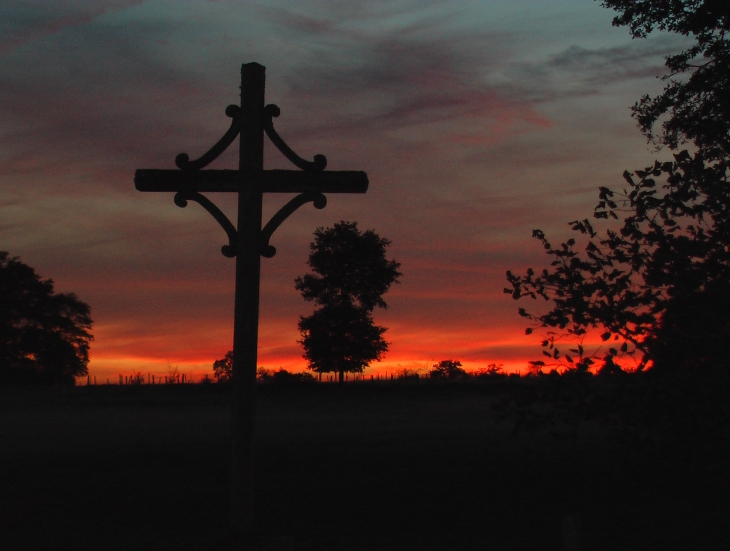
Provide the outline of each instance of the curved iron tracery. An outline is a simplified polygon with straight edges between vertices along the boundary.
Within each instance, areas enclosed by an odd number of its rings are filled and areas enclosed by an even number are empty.
[[[193,201],[199,204],[215,218],[227,234],[230,243],[221,247],[221,251],[223,255],[229,258],[233,258],[237,255],[238,241],[238,234],[236,228],[219,208],[214,205],[211,201],[201,194],[197,192],[181,191],[174,196],[174,201],[177,206],[181,208],[185,208],[188,201]]]
[[[284,156],[296,166],[304,171],[319,172],[324,170],[327,164],[327,160],[325,156],[320,154],[314,156],[314,162],[308,161],[300,157],[286,144],[273,127],[273,118],[278,117],[281,112],[279,107],[273,104],[265,105],[264,131],[271,141]]]
[[[259,248],[261,256],[271,259],[276,253],[276,248],[268,243],[278,227],[294,212],[303,205],[311,201],[316,209],[323,209],[327,203],[326,197],[320,192],[309,191],[300,194],[284,205],[271,219],[261,231],[259,235]],[[177,155],[175,161],[176,166],[184,171],[196,171],[205,167],[223,153],[239,135],[242,122],[241,117],[241,107],[229,104],[224,113],[232,119],[230,128],[212,148],[196,160],[191,160],[185,152]],[[307,172],[321,172],[326,168],[327,160],[325,156],[319,154],[314,156],[314,161],[308,161],[300,157],[286,144],[273,127],[273,118],[278,117],[281,112],[278,106],[270,104],[264,107],[263,129],[271,141],[283,155],[297,167]],[[183,209],[189,201],[197,202],[216,219],[228,236],[229,244],[222,247],[221,251],[224,256],[231,258],[237,256],[238,244],[238,231],[225,214],[208,199],[197,191],[178,191],[174,198],[175,204]]]
[[[198,170],[204,168],[213,161],[228,148],[238,135],[240,131],[240,120],[241,108],[236,105],[229,105],[225,111],[226,116],[232,118],[231,126],[221,139],[207,152],[199,158],[195,160],[190,160],[188,154],[182,153],[176,156],[175,161],[176,166],[183,170]]]
[[[322,193],[316,192],[305,192],[295,197],[286,204],[275,214],[261,231],[259,241],[259,247],[261,256],[268,258],[273,257],[276,253],[276,248],[269,244],[272,235],[277,228],[294,212],[303,205],[309,202],[313,202],[313,206],[318,209],[323,209],[327,203],[327,199]]]

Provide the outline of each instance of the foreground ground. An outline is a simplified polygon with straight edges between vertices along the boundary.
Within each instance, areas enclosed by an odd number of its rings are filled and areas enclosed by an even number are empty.
[[[728,474],[670,457],[650,457],[610,438],[606,430],[589,424],[550,437],[545,429],[512,435],[512,421],[497,422],[491,406],[510,390],[482,384],[420,385],[370,385],[361,383],[340,388],[327,384],[288,388],[264,387],[259,392],[257,498],[258,549],[319,551],[542,550],[581,549],[585,550],[728,549]],[[111,550],[219,550],[226,523],[228,448],[228,389],[198,385],[127,387],[108,386],[31,390],[0,390],[0,548],[7,551],[45,549]]]

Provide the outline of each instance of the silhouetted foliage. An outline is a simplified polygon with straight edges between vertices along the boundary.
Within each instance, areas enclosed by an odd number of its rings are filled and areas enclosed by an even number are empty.
[[[653,354],[652,358],[656,367],[664,371],[674,370],[678,366],[683,366],[700,373],[716,373],[717,369],[724,367],[730,357],[730,283],[726,281],[713,281],[705,286],[704,290],[686,294],[670,302],[662,317],[660,325],[648,341]]]
[[[373,230],[359,231],[356,222],[341,221],[331,228],[318,228],[315,232],[315,239],[310,246],[311,251],[308,264],[314,273],[296,279],[295,286],[307,301],[312,301],[320,307],[312,315],[300,317],[299,328],[302,338],[299,342],[304,348],[308,367],[318,373],[332,372],[339,373],[339,381],[344,381],[344,372],[360,372],[373,361],[379,360],[389,347],[382,336],[386,328],[374,325],[371,314],[374,307],[388,308],[382,296],[400,276],[399,263],[386,258],[386,250],[391,241],[380,237]]]
[[[317,305],[326,305],[338,302],[347,301],[371,313],[375,307],[388,308],[382,297],[393,283],[398,283],[400,263],[386,258],[386,250],[390,243],[389,239],[381,238],[373,230],[359,231],[356,222],[341,221],[330,228],[318,228],[315,232],[315,239],[310,245],[311,252],[307,263],[314,273],[298,277],[295,282],[295,287],[307,301],[313,301]]]
[[[462,365],[459,361],[449,360],[443,360],[438,363],[433,365],[433,369],[429,373],[429,377],[433,379],[454,379],[466,376],[466,371],[461,367]]]
[[[275,371],[262,367],[258,367],[256,374],[257,381],[265,383],[288,384],[315,382],[316,380],[310,373],[293,373],[281,368]],[[218,383],[230,383],[232,379],[233,369],[233,351],[228,351],[223,359],[216,360],[213,364],[213,380]],[[200,382],[213,382],[210,379],[204,380]],[[204,377],[208,378],[207,373]]]
[[[90,332],[92,325],[89,306],[81,301],[72,293],[54,293],[53,280],[42,280],[34,269],[21,262],[17,257],[10,257],[7,252],[0,251],[0,384],[52,384],[75,385],[75,377],[87,375],[89,344],[93,337]]]
[[[481,368],[472,374],[477,378],[503,378],[507,376],[503,369],[503,364],[490,363],[492,364],[488,364],[487,368]]]
[[[304,356],[310,369],[318,373],[334,372],[339,374],[339,381],[343,381],[345,372],[361,373],[372,361],[378,361],[388,349],[388,344],[383,338],[386,328],[374,325],[372,317],[364,308],[354,305],[347,300],[323,306],[309,316],[302,316],[298,326],[302,336],[300,341],[305,351]]]
[[[730,388],[730,367],[725,359],[711,378],[698,377],[689,370],[658,371],[651,370],[630,375],[605,377],[570,371],[561,374],[545,374],[537,380],[514,387],[512,392],[505,393],[491,406],[499,421],[513,421],[513,434],[546,429],[556,439],[577,439],[586,428],[593,431],[597,425],[607,429],[606,439],[620,445],[631,454],[639,453],[660,466],[672,462],[716,472],[724,472],[730,457],[730,402],[726,399]]]
[[[259,368],[257,375],[258,380],[265,383],[271,383],[279,385],[291,385],[311,383],[316,382],[316,379],[311,373],[301,372],[294,373],[282,368],[275,371],[269,370],[270,369]]]
[[[394,374],[396,379],[402,381],[413,381],[418,380],[422,377],[420,372],[423,368],[414,365],[412,366],[405,366],[395,370]]]
[[[598,361],[603,361],[602,374],[621,372],[614,358],[640,351],[636,366],[641,371],[653,358],[657,367],[669,369],[669,362],[694,368],[699,364],[689,357],[699,355],[704,366],[712,362],[711,358],[724,358],[723,351],[702,336],[708,325],[725,319],[717,309],[724,300],[694,300],[704,296],[718,297],[728,290],[724,283],[730,275],[730,192],[728,182],[730,163],[730,96],[727,92],[730,48],[724,34],[730,21],[730,4],[716,2],[622,1],[604,1],[604,5],[622,12],[613,24],[630,26],[633,37],[643,37],[655,27],[695,37],[698,44],[678,55],[667,58],[667,65],[673,73],[691,72],[689,79],[671,82],[662,95],[653,99],[646,96],[632,109],[642,131],[653,140],[652,127],[662,115],[668,114],[659,143],[673,148],[689,140],[695,143],[697,152],[680,151],[670,162],[659,162],[634,174],[624,171],[625,186],[620,192],[600,186],[594,218],[619,221],[600,236],[587,219],[570,222],[571,229],[588,239],[583,251],[577,250],[574,238],[554,248],[540,229],[532,232],[552,258],[551,269],[537,274],[530,268],[524,277],[506,273],[512,288],[504,290],[516,299],[527,296],[552,301],[553,307],[547,314],[533,314],[520,307],[519,313],[544,327],[553,329],[542,342],[544,353],[553,362],[583,373]],[[619,341],[603,351],[601,357],[587,354],[580,344],[562,355],[555,343],[563,337],[581,339],[591,327],[600,330],[603,341]],[[704,318],[704,322],[688,322],[681,312]],[[691,61],[702,53],[707,62],[696,67]],[[531,362],[539,369],[548,364],[543,361]],[[717,328],[711,333],[721,335],[725,329]]]
[[[696,43],[680,53],[665,58],[669,74],[663,77],[668,83],[663,92],[656,97],[644,96],[631,109],[642,133],[659,146],[665,145],[673,149],[688,141],[696,145],[708,161],[730,156],[730,92],[730,35],[730,2],[723,0],[603,0],[602,5],[620,12],[613,20],[614,26],[628,26],[633,38],[644,38],[656,28],[694,38]],[[661,135],[655,135],[654,127],[663,118]],[[684,75],[680,80],[674,79],[678,75]]]
[[[550,245],[542,231],[536,229],[532,235],[541,241],[547,253],[553,257],[552,268],[537,275],[531,268],[523,278],[507,272],[512,289],[504,289],[516,299],[527,297],[551,300],[554,306],[547,314],[534,315],[521,308],[518,312],[543,327],[556,328],[564,334],[580,337],[590,328],[601,328],[603,341],[622,340],[619,344],[608,348],[602,360],[607,361],[636,348],[643,354],[637,366],[642,369],[666,340],[649,338],[662,326],[662,316],[673,301],[685,302],[708,287],[714,287],[713,294],[721,293],[720,284],[730,277],[730,193],[727,165],[720,163],[708,165],[699,157],[683,152],[675,156],[675,162],[659,163],[635,174],[624,173],[628,186],[619,194],[605,188],[600,189],[599,202],[594,213],[595,218],[624,218],[619,230],[608,229],[602,238],[587,219],[570,223],[573,230],[588,237],[584,251],[576,250],[576,239],[571,239],[557,247]],[[593,362],[579,346],[563,356],[566,363],[579,369],[587,369]],[[545,354],[555,361],[561,360],[560,352],[554,345],[557,333],[552,333],[543,342]],[[711,319],[718,316],[694,310],[696,314]],[[656,177],[665,177],[664,186],[657,185]],[[691,340],[685,342],[693,347],[703,346]]]
[[[216,382],[223,383],[229,382],[232,380],[233,366],[233,351],[228,351],[223,359],[216,360],[213,364],[214,378]]]

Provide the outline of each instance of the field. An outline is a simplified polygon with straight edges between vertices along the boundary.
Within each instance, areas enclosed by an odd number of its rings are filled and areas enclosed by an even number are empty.
[[[729,549],[728,474],[643,454],[611,439],[606,429],[589,423],[551,437],[546,429],[513,434],[511,419],[499,423],[491,406],[510,388],[486,384],[356,384],[343,386],[321,384],[287,387],[261,386],[257,424],[257,549],[264,551],[569,550]],[[114,386],[0,390],[0,548],[6,551],[46,549],[103,550],[222,550],[226,523],[228,450],[228,389],[214,385]]]

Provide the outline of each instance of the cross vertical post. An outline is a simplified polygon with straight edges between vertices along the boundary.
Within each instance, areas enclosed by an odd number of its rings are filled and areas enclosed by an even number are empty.
[[[231,528],[238,537],[249,537],[253,530],[254,458],[253,442],[254,438],[258,326],[260,290],[260,270],[259,237],[261,229],[263,195],[260,186],[245,185],[241,180],[238,192],[238,248],[236,258],[236,281],[234,319],[232,392],[231,415],[231,472],[230,501]],[[258,172],[263,170],[264,129],[263,124],[265,85],[265,67],[255,63],[241,65],[241,118],[239,150],[239,171],[244,172]]]
[[[327,201],[323,193],[366,193],[368,186],[368,177],[363,171],[325,171],[327,160],[323,155],[315,155],[313,161],[304,160],[287,145],[274,128],[272,120],[281,114],[277,105],[265,105],[265,67],[249,62],[241,67],[241,105],[228,105],[224,113],[232,119],[230,128],[212,148],[197,159],[191,160],[185,152],[176,156],[175,163],[179,170],[155,169],[138,169],[135,174],[135,188],[143,192],[175,192],[174,201],[177,206],[185,208],[190,200],[196,202],[212,215],[227,234],[228,243],[220,249],[225,257],[236,257],[236,281],[234,319],[231,412],[230,528],[230,546],[237,549],[254,538],[254,444],[256,404],[256,381],[261,257],[272,258],[277,252],[269,241],[277,228],[300,207],[310,202],[318,209],[325,208]],[[238,194],[238,220],[237,227],[201,192],[234,192]],[[281,153],[300,170],[263,170],[264,133]],[[281,208],[262,229],[262,206],[264,193],[295,193],[299,194]],[[240,136],[239,170],[203,170],[234,142]]]

